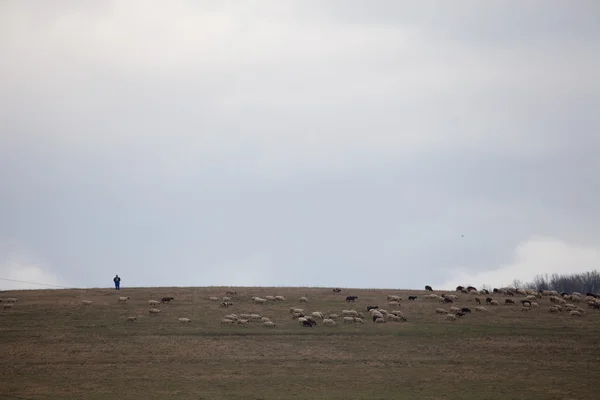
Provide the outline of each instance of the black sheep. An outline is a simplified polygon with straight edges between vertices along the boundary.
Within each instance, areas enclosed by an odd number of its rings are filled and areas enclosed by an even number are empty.
[[[425,290],[429,291],[433,291],[432,287],[428,285],[426,285],[425,288]]]
[[[369,305],[371,306],[367,306],[366,309],[367,312],[371,310],[372,309],[376,309],[380,308],[376,305]]]
[[[409,301],[413,301],[419,297],[415,296],[409,296],[408,299]]]
[[[469,308],[465,307],[463,307],[462,309],[461,307],[461,312],[466,313],[471,313],[471,310]]]
[[[348,302],[354,302],[357,298],[358,300],[358,296],[347,296],[345,301]]]

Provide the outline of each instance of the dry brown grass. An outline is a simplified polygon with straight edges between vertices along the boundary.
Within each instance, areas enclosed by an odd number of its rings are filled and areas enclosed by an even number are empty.
[[[595,384],[600,376],[600,312],[586,309],[582,318],[548,313],[549,300],[540,300],[540,308],[523,314],[519,306],[488,307],[489,313],[476,312],[472,295],[462,295],[457,305],[470,307],[474,312],[454,322],[447,321],[444,315],[434,314],[439,302],[422,299],[423,291],[357,290],[345,289],[337,295],[324,288],[238,288],[234,306],[226,309],[208,300],[209,296],[224,296],[226,288],[126,288],[118,292],[106,289],[88,290],[29,291],[2,293],[1,297],[20,297],[19,302],[10,310],[0,310],[0,394],[35,399],[377,399],[403,398],[424,399],[566,399],[598,397]],[[310,311],[337,312],[352,308],[364,312],[367,305],[375,304],[387,309],[386,294],[400,294],[403,298],[403,310],[408,319],[406,323],[374,324],[366,318],[364,325],[339,325],[335,327],[302,328],[290,318],[289,307],[299,306]],[[278,326],[270,330],[254,324],[248,327],[219,325],[225,314],[246,312],[269,316]],[[173,303],[160,305],[162,314],[148,316],[148,299],[175,296]],[[252,305],[250,297],[270,295],[285,295],[287,302]],[[360,297],[352,307],[343,301],[349,293]],[[119,295],[132,297],[126,304],[116,302]],[[310,304],[298,304],[299,296],[308,296]],[[178,317],[190,317],[191,324],[180,324]],[[406,301],[410,293],[421,297],[415,302]],[[90,307],[80,305],[83,299],[95,301]],[[127,316],[139,316],[133,324],[125,322]]]

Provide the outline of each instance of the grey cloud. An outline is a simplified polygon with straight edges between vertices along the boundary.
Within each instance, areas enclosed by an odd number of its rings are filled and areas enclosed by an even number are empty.
[[[600,223],[598,169],[598,80],[600,35],[591,23],[596,5],[582,2],[568,8],[554,2],[520,7],[492,1],[490,7],[420,3],[383,2],[367,11],[358,3],[287,3],[271,9],[247,9],[216,3],[175,2],[166,10],[152,4],[135,16],[133,6],[79,3],[58,8],[32,7],[27,2],[2,6],[0,50],[10,61],[0,68],[0,197],[0,242],[20,243],[35,261],[15,263],[12,247],[0,248],[0,277],[23,264],[34,277],[83,286],[104,286],[118,272],[126,285],[221,284],[384,286],[421,287],[426,283],[442,284],[460,276],[522,265],[514,250],[528,248],[526,263],[542,265],[544,245],[560,254],[594,254],[600,243],[595,227]],[[188,31],[169,24],[159,34],[150,27],[162,10],[170,19],[179,16]],[[38,25],[19,24],[34,17],[52,16]],[[216,45],[197,41],[213,31]],[[552,237],[540,247],[532,237]],[[126,33],[121,44],[115,40],[119,32]],[[154,51],[145,38],[156,39]],[[167,50],[179,38],[177,51]]]

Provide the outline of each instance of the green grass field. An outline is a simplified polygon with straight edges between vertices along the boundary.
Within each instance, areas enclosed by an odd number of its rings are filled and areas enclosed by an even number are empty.
[[[224,296],[226,288],[191,288],[125,288],[118,292],[108,289],[15,291],[0,293],[0,299],[15,297],[20,299],[12,308],[0,311],[0,399],[257,399],[504,399],[600,399],[600,312],[586,309],[582,317],[548,313],[549,300],[541,299],[539,308],[523,313],[520,306],[487,307],[489,312],[475,312],[474,296],[462,294],[456,306],[472,308],[473,312],[453,322],[434,312],[437,307],[449,308],[435,301],[422,299],[424,291],[407,291],[348,289],[337,295],[328,288],[237,288],[233,306],[223,309],[208,296]],[[336,327],[302,327],[292,319],[288,309],[295,305],[310,312],[339,313],[344,309],[354,309],[365,314],[365,324],[344,325],[340,318]],[[402,310],[409,321],[373,324],[365,310],[366,305],[375,304],[390,311],[386,299],[387,294],[402,295]],[[254,323],[249,326],[222,326],[219,321],[228,313],[257,313],[270,318],[277,325],[273,330]],[[172,304],[160,304],[161,314],[149,315],[148,300],[173,295]],[[284,295],[287,302],[252,305],[251,296]],[[359,295],[355,304],[345,303],[345,295]],[[128,303],[118,303],[117,296],[130,296]],[[298,303],[299,296],[308,296],[309,304]],[[415,302],[406,301],[408,294],[420,296]],[[191,318],[190,324],[179,323],[178,317]],[[82,300],[93,300],[92,306],[82,306]],[[126,322],[127,316],[138,316],[136,322]],[[503,302],[503,296],[491,296]]]

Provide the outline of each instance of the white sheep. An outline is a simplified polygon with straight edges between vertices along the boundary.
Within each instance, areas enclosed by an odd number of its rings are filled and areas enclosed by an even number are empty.
[[[234,322],[233,320],[229,319],[225,319],[227,318],[221,320],[221,322],[222,326],[224,324],[233,324]]]
[[[178,318],[178,321],[182,323],[189,323],[192,321],[188,318]]]
[[[479,306],[475,307],[476,312],[477,311],[481,311],[485,312],[488,310],[484,307],[482,306]]]
[[[534,307],[539,307],[539,304],[536,302],[531,302],[531,306]]]
[[[400,296],[394,295],[388,295],[387,298],[388,301],[399,301],[401,300]]]
[[[285,297],[283,296],[277,295],[276,297],[275,295],[275,300],[278,301],[286,301]]]
[[[222,299],[223,302],[230,302],[231,300],[231,298],[226,296],[225,295]]]
[[[307,297],[300,297],[299,299],[300,303],[304,303],[302,302],[308,303],[308,301]]]
[[[362,318],[358,317],[353,317],[355,323],[363,324],[364,322],[364,320]]]
[[[299,317],[298,319],[298,323],[301,324],[302,324],[306,321],[308,321],[308,319],[304,317]]]
[[[212,296],[208,298],[210,299],[208,300],[213,301],[219,301],[219,298],[214,296]]]
[[[343,310],[342,313],[343,316],[348,316],[357,317],[359,316],[357,311],[353,310]]]
[[[266,317],[261,317],[261,320],[264,322],[270,321],[270,318]]]
[[[273,296],[265,296],[265,299],[269,301],[275,301],[275,297]]]
[[[224,317],[225,319],[238,320],[238,316],[235,314],[229,314]]]
[[[322,312],[316,311],[314,312],[313,312],[310,314],[314,317],[324,319],[324,316]]]
[[[263,323],[263,326],[266,327],[271,328],[275,328],[276,324],[270,321],[267,321]]]
[[[525,300],[528,301],[533,301],[537,299],[535,295],[529,295],[525,297]]]
[[[446,316],[446,319],[453,321],[457,320],[456,319],[456,316],[453,314],[448,313]]]
[[[582,312],[575,310],[574,310],[570,312],[570,316],[582,316]]]
[[[376,323],[384,323],[386,322],[385,319],[381,318],[377,318],[373,321]]]
[[[237,324],[245,326],[249,325],[248,324],[248,320],[244,319],[237,319]]]
[[[354,322],[355,322],[353,317],[347,317],[347,316],[343,318],[344,325],[345,324],[354,324]]]
[[[496,300],[492,300],[490,303],[491,306],[498,306],[500,305],[498,301]]]
[[[392,301],[388,302],[388,304],[390,307],[401,307],[401,304],[397,301]]]
[[[118,302],[126,302],[129,298],[130,297],[121,296],[118,298]]]
[[[326,326],[335,326],[336,324],[336,323],[333,319],[325,318],[327,319],[323,319],[323,325]]]
[[[266,299],[258,297],[256,297],[253,299],[255,304],[264,304],[268,301]]]
[[[338,316],[340,315],[333,313],[331,314],[329,314],[328,318],[334,320],[340,317]]]
[[[149,300],[148,302],[150,306],[154,306],[153,305],[155,306],[160,304],[161,303],[157,300]]]
[[[304,311],[304,309],[292,307],[291,306],[290,311],[291,314],[296,313],[303,313]]]
[[[150,309],[149,312],[151,314],[156,314],[161,313],[161,310],[160,309],[152,308],[154,309]]]
[[[460,308],[456,307],[452,306],[454,307],[451,307],[449,308],[449,312],[452,313],[460,311]]]
[[[448,311],[442,308],[437,308],[436,311],[436,313],[443,314],[448,314]]]
[[[531,309],[527,306],[523,306],[521,309],[522,312],[527,312]]]
[[[88,306],[92,304],[94,302],[90,300],[83,300],[82,303],[84,306]]]
[[[403,312],[399,310],[393,310],[391,313],[392,315],[397,316],[404,316]]]

